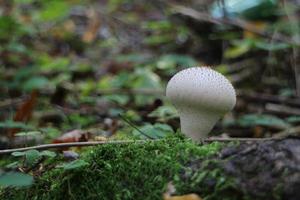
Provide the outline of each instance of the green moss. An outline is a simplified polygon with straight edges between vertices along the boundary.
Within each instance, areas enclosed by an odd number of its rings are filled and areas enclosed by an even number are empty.
[[[196,162],[190,166],[184,168],[184,174],[180,180],[174,183],[176,183],[178,193],[182,194],[191,193],[195,193],[201,194],[201,197],[205,197],[205,200],[241,200],[247,197],[243,194],[242,194],[236,183],[235,179],[224,174],[221,165],[222,161],[217,160],[210,158],[211,159],[203,160],[200,162]]]
[[[41,199],[45,200],[76,199],[83,199],[124,200],[129,199],[158,200],[162,199],[162,195],[166,190],[166,184],[172,180],[180,193],[197,192],[203,197],[207,196],[210,199],[218,199],[211,195],[215,191],[224,191],[222,188],[227,180],[223,175],[221,170],[216,169],[211,171],[210,166],[214,161],[210,161],[205,164],[202,164],[198,170],[190,168],[193,162],[206,159],[218,153],[223,146],[219,143],[212,143],[204,145],[198,145],[188,140],[177,136],[173,136],[159,141],[150,141],[145,143],[115,144],[107,144],[92,148],[84,154],[83,159],[90,164],[84,167],[73,170],[53,169],[38,179],[34,185],[26,189],[7,189],[1,192],[0,199]],[[205,185],[201,183],[206,181],[211,178],[222,178],[212,185]]]

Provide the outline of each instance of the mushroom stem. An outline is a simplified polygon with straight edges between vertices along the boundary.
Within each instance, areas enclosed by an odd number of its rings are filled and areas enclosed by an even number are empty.
[[[208,133],[212,130],[214,126],[216,121],[220,118],[219,114],[214,113],[205,111],[197,111],[199,112],[192,111],[188,111],[188,110],[184,112],[181,112],[180,119],[181,131],[196,141],[200,141],[203,139],[208,137]]]

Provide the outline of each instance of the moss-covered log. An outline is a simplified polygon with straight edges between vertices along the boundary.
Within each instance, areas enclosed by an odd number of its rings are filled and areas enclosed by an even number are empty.
[[[176,189],[176,194],[196,193],[203,198],[208,200],[241,199],[261,199],[265,200],[282,199],[296,200],[300,199],[300,140],[291,138],[277,141],[254,142],[239,144],[229,144],[213,143],[200,145],[179,137],[173,137],[158,141],[150,141],[144,144],[139,143],[123,144],[108,144],[91,148],[82,157],[89,165],[71,170],[64,170],[60,168],[50,170],[41,177],[37,178],[35,184],[29,188],[17,189],[8,188],[1,191],[0,199],[41,199],[45,200],[76,199],[102,199],[107,200],[118,199],[126,200],[137,199],[161,200],[168,183],[172,182]]]

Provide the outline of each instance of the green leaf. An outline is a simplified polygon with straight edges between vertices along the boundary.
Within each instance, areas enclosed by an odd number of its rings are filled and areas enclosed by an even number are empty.
[[[17,157],[24,156],[25,154],[25,152],[14,152],[10,155]]]
[[[8,187],[9,186],[17,187],[28,186],[32,184],[33,182],[33,177],[29,175],[17,172],[8,172],[0,175],[0,186]]]
[[[39,76],[35,76],[37,77],[33,77],[26,81],[23,86],[23,89],[27,91],[31,91],[35,89],[40,89],[46,86],[49,82],[47,78]]]
[[[148,45],[152,45],[154,46],[170,42],[174,39],[169,35],[153,35],[151,36],[147,36],[149,37],[145,38],[143,42]]]
[[[50,72],[64,72],[69,70],[70,63],[70,59],[69,58],[57,57],[59,58],[54,58],[47,55],[44,55],[40,57],[38,61],[39,61],[40,70],[47,73]]]
[[[152,89],[150,88],[156,89],[160,89],[161,87],[161,80],[159,76],[155,73],[148,69],[138,69],[135,74],[131,83],[131,87],[134,88],[138,89],[143,88],[147,88]],[[139,106],[140,106],[152,103],[155,98],[154,96],[150,97],[151,96],[139,95],[135,95],[135,103]]]
[[[34,136],[39,135],[42,133],[39,131],[30,131],[26,132],[19,132],[14,135],[18,136]]]
[[[136,53],[133,53],[124,55],[123,54],[116,57],[116,61],[121,62],[128,62],[139,63],[143,63],[147,62],[151,58],[148,54]]]
[[[287,118],[286,117],[286,121],[290,123],[299,123],[300,121],[300,116],[291,116]]]
[[[83,160],[77,159],[79,160],[75,160],[71,162],[63,164],[64,165],[59,166],[59,168],[63,168],[65,170],[70,170],[79,169],[85,166],[89,165],[89,163]]]
[[[0,39],[6,39],[10,38],[10,37],[15,34],[11,34],[14,33],[18,30],[19,26],[15,19],[9,16],[0,16]]]
[[[286,49],[291,47],[293,46],[286,43],[273,43],[261,41],[256,41],[255,44],[256,47],[260,49],[262,49],[268,51],[274,51]]]
[[[156,139],[166,137],[166,136],[171,134],[174,133],[172,128],[168,125],[159,123],[157,123],[153,125],[149,124],[147,124],[139,128],[141,132],[142,132],[151,137]],[[133,132],[134,135],[139,136],[144,138],[145,136],[142,135],[139,131],[135,130]]]
[[[198,64],[196,60],[193,58],[189,56],[176,54],[170,54],[162,56],[161,56],[156,64],[158,69],[164,70],[169,69],[173,69],[177,67],[178,66],[190,67],[195,66]]]
[[[69,7],[67,3],[64,1],[47,1],[44,8],[39,14],[39,19],[43,21],[52,21],[61,19],[68,15],[69,11]]]
[[[169,23],[171,22],[166,20],[162,20],[160,21],[151,21],[145,22],[142,24],[142,28],[145,29],[155,30],[156,31],[160,31],[165,30],[163,31],[171,30],[173,27],[172,23]]]
[[[26,123],[11,121],[13,120],[7,120],[9,121],[0,122],[0,128],[13,128],[28,129],[32,129],[33,127],[29,125],[24,124]]]
[[[109,99],[107,100],[117,103],[119,105],[126,105],[129,101],[130,99],[128,95],[122,95],[114,94],[112,95],[107,95],[103,98],[105,99]]]
[[[52,158],[56,156],[56,153],[52,151],[44,150],[46,151],[42,151],[40,154],[40,156],[44,156]]]
[[[257,126],[257,125],[270,127],[285,128],[289,127],[290,125],[283,120],[274,116],[270,115],[251,114],[249,114],[241,117],[237,122],[240,126],[245,127],[250,127]]]
[[[18,4],[29,4],[33,2],[35,0],[15,0],[14,2]]]
[[[12,169],[16,169],[18,167],[19,163],[20,162],[16,161],[11,163],[10,163],[5,166],[7,168]]]
[[[155,110],[151,112],[148,116],[150,117],[154,117],[158,118],[159,121],[166,122],[167,120],[179,117],[177,110],[172,106],[166,105],[158,107],[156,110]]]
[[[25,161],[28,166],[32,166],[33,165],[39,160],[40,156],[40,152],[36,150],[27,150],[29,151],[25,151]]]
[[[249,40],[243,40],[239,42],[235,45],[235,46],[228,49],[224,52],[224,57],[227,58],[235,58],[240,56],[246,53],[250,50],[252,46],[252,42]]]

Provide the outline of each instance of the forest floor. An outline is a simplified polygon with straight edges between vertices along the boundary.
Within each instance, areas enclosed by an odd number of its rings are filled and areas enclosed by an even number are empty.
[[[89,142],[136,139],[161,139],[174,135],[179,129],[179,114],[165,96],[165,87],[168,80],[179,70],[195,66],[208,66],[225,75],[232,83],[236,89],[237,103],[233,111],[227,114],[216,125],[210,134],[220,139],[245,138],[275,138],[273,141],[243,143],[229,154],[231,159],[223,168],[227,173],[237,177],[244,192],[248,187],[259,195],[268,187],[273,187],[275,182],[282,182],[284,187],[280,188],[289,199],[293,199],[289,194],[299,197],[294,188],[299,178],[292,171],[299,173],[297,151],[297,139],[276,140],[279,138],[298,137],[300,132],[300,111],[299,28],[299,8],[293,0],[272,3],[262,0],[260,4],[232,13],[220,8],[221,3],[202,5],[196,2],[184,5],[178,1],[160,2],[95,1],[91,0],[84,3],[76,1],[16,1],[0,1],[0,134],[0,149],[16,148],[42,144],[54,144],[74,142]],[[65,148],[65,153],[50,151],[34,151],[16,152],[11,155],[2,155],[0,174],[0,185],[6,186],[26,185],[39,178],[41,174],[37,167],[48,165],[55,157],[77,158],[86,148]],[[263,165],[262,174],[254,172],[254,164]],[[284,178],[280,175],[287,168],[293,170]],[[86,165],[79,158],[75,166]],[[247,171],[251,174],[260,174],[255,178],[249,177]],[[14,176],[20,182],[10,182]]]

